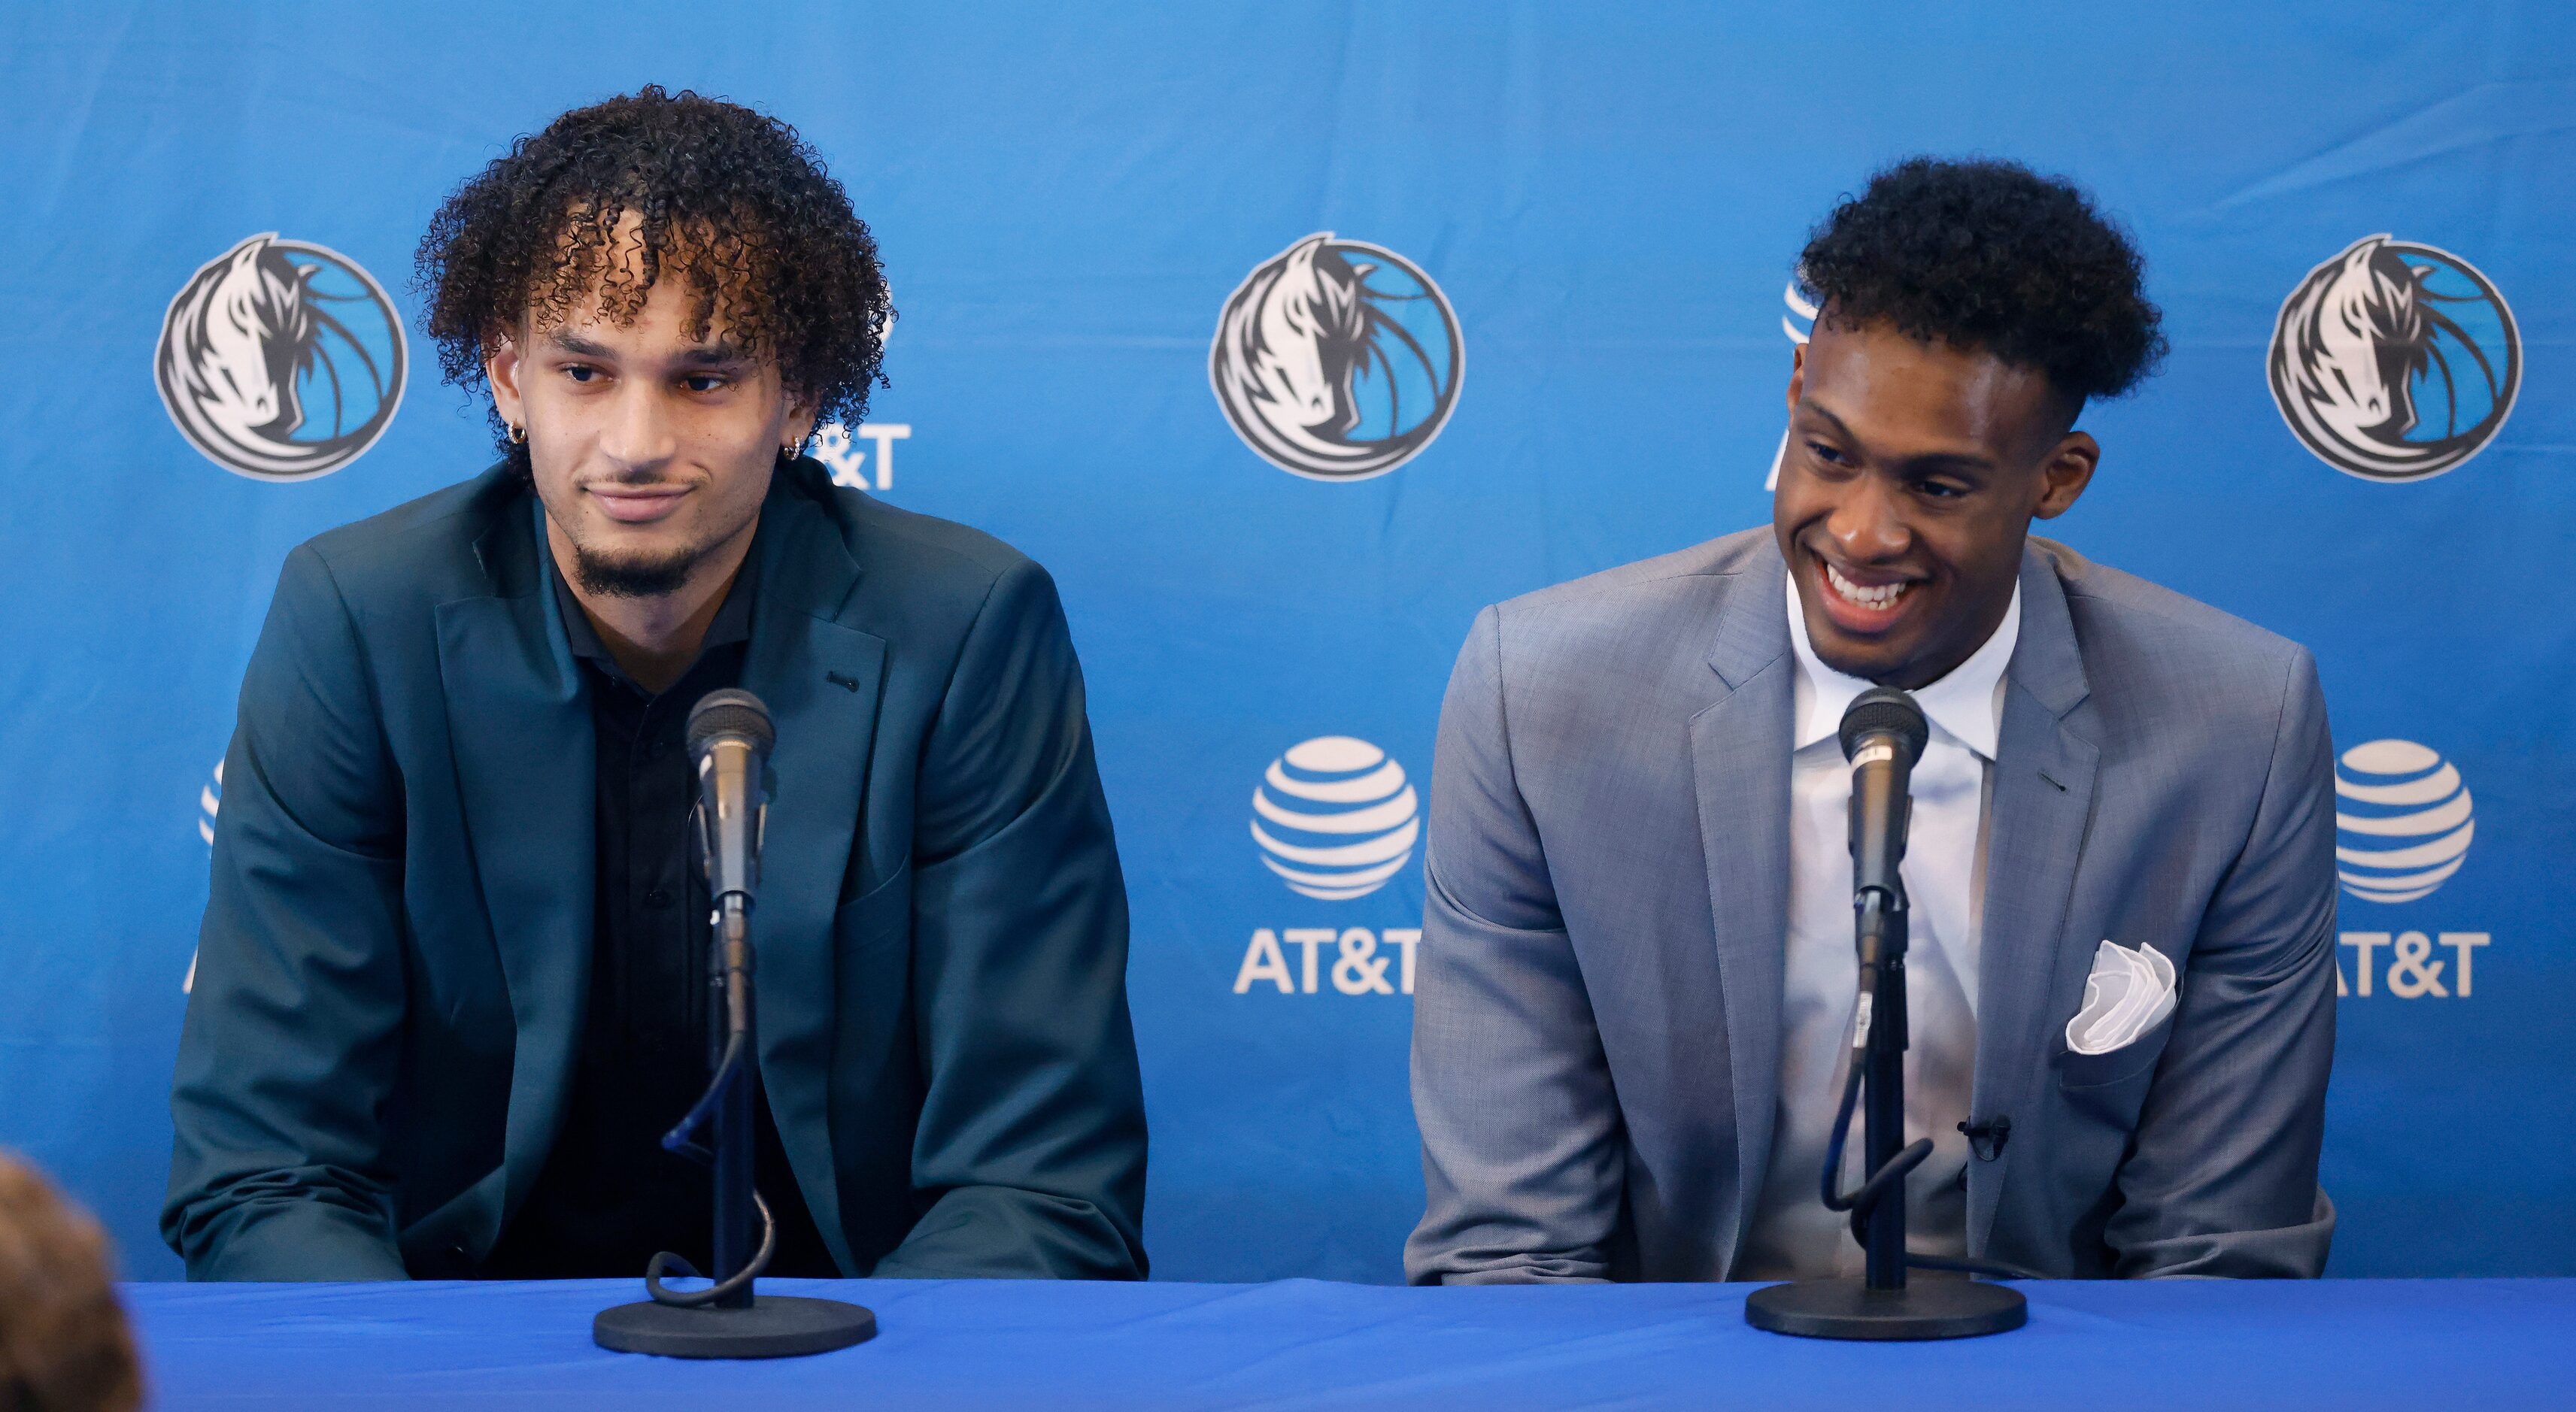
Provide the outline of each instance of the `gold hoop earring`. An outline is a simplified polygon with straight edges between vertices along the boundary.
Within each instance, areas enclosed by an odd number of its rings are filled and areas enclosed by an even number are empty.
[[[782,445],[782,457],[791,462],[801,459],[805,444],[804,440],[801,439]]]
[[[527,437],[524,429],[520,424],[512,423],[507,425],[507,440],[514,445],[525,444]]]

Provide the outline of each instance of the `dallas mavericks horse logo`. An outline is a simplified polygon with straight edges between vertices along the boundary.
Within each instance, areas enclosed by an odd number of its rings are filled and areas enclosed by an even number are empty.
[[[171,419],[198,450],[227,469],[257,479],[292,480],[325,475],[362,455],[391,423],[405,382],[406,352],[402,325],[382,287],[358,264],[323,246],[279,239],[274,232],[251,236],[199,269],[168,307],[156,357],[156,382]]]
[[[2492,283],[2458,255],[2380,234],[2365,238],[2312,270],[2281,308],[2269,357],[2269,381],[2277,404],[2293,430],[2316,455],[2349,474],[2375,480],[2413,480],[2438,474],[2466,462],[2494,438],[2512,408],[2520,381],[2520,342],[2512,313]]]
[[[1463,371],[1463,346],[1457,317],[1442,292],[1420,268],[1388,249],[1319,232],[1303,238],[1250,273],[1225,303],[1210,354],[1210,379],[1218,400],[1235,432],[1258,454],[1284,470],[1314,479],[1353,480],[1385,473],[1420,453],[1438,435],[1455,407]]]

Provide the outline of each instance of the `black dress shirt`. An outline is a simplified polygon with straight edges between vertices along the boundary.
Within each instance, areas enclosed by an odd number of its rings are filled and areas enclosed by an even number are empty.
[[[639,1277],[656,1251],[671,1250],[706,1271],[712,1259],[712,1173],[660,1146],[662,1137],[699,1097],[710,1077],[715,1020],[708,971],[712,908],[688,821],[697,790],[684,739],[687,713],[706,693],[738,685],[750,641],[759,545],[757,538],[687,672],[659,696],[647,692],[614,661],[559,573],[547,566],[573,652],[581,661],[596,734],[596,886],[594,943],[584,1029],[565,1120],[538,1180],[479,1273],[492,1278]],[[755,1183],[779,1227],[769,1274],[831,1278],[839,1275],[790,1172],[769,1105],[756,1095]]]

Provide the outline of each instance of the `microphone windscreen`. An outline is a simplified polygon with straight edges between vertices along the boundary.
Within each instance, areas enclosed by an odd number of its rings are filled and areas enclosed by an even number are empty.
[[[692,708],[686,726],[686,743],[692,759],[702,758],[710,743],[721,737],[735,734],[750,740],[764,757],[775,744],[775,734],[768,708],[755,694],[737,689],[723,689],[708,693]]]
[[[1922,710],[1907,691],[1876,685],[1857,696],[1843,715],[1839,732],[1840,745],[1847,761],[1853,756],[1864,736],[1883,732],[1895,736],[1908,768],[1920,757],[1930,731]]]

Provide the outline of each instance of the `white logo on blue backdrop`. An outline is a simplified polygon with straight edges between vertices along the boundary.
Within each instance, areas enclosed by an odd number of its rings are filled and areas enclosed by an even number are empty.
[[[2347,894],[2376,903],[2405,903],[2426,897],[2461,868],[2473,837],[2472,799],[2456,768],[2426,746],[2403,740],[2381,738],[2345,750],[2336,769],[2338,875]]]
[[[1442,430],[1456,405],[1463,374],[1463,343],[1457,317],[1443,293],[1422,269],[1384,247],[1316,232],[1252,270],[1225,303],[1210,353],[1210,383],[1230,425],[1251,449],[1284,471],[1315,479],[1354,480],[1384,474],[1422,452]]]
[[[2520,380],[2520,339],[2511,311],[2493,284],[2468,262],[2444,250],[2379,235],[2364,238],[2312,270],[2281,307],[2269,355],[2269,381],[2277,406],[2295,433],[2319,457],[2346,473],[2372,480],[2414,480],[2442,473],[2467,461],[2494,439],[2513,406]]]
[[[1418,799],[1401,766],[1376,745],[1348,736],[1326,736],[1302,742],[1271,763],[1254,793],[1251,832],[1265,864],[1298,894],[1324,900],[1349,900],[1376,892],[1407,864],[1420,830]]]
[[[894,442],[911,438],[913,431],[911,424],[863,422],[854,433],[843,422],[829,422],[815,429],[808,452],[828,469],[833,483],[865,490],[892,490],[894,474]],[[875,459],[872,478],[868,466],[870,452],[857,447],[858,440],[866,440],[873,444]]]
[[[214,767],[210,782],[200,787],[198,829],[203,840],[210,848],[214,842],[216,821],[219,815],[223,772],[223,762],[219,760]],[[183,994],[192,992],[197,966],[197,954],[192,950],[191,960],[182,985]]]
[[[381,286],[359,264],[323,246],[278,238],[274,232],[251,236],[199,269],[168,306],[154,364],[159,393],[175,425],[200,452],[228,470],[260,480],[299,480],[327,474],[358,458],[385,432],[398,408],[406,373],[406,347],[401,321]]]
[[[219,760],[214,768],[209,782],[201,787],[198,827],[202,840],[211,847],[214,841],[214,827],[219,813],[223,771],[223,762]]]

